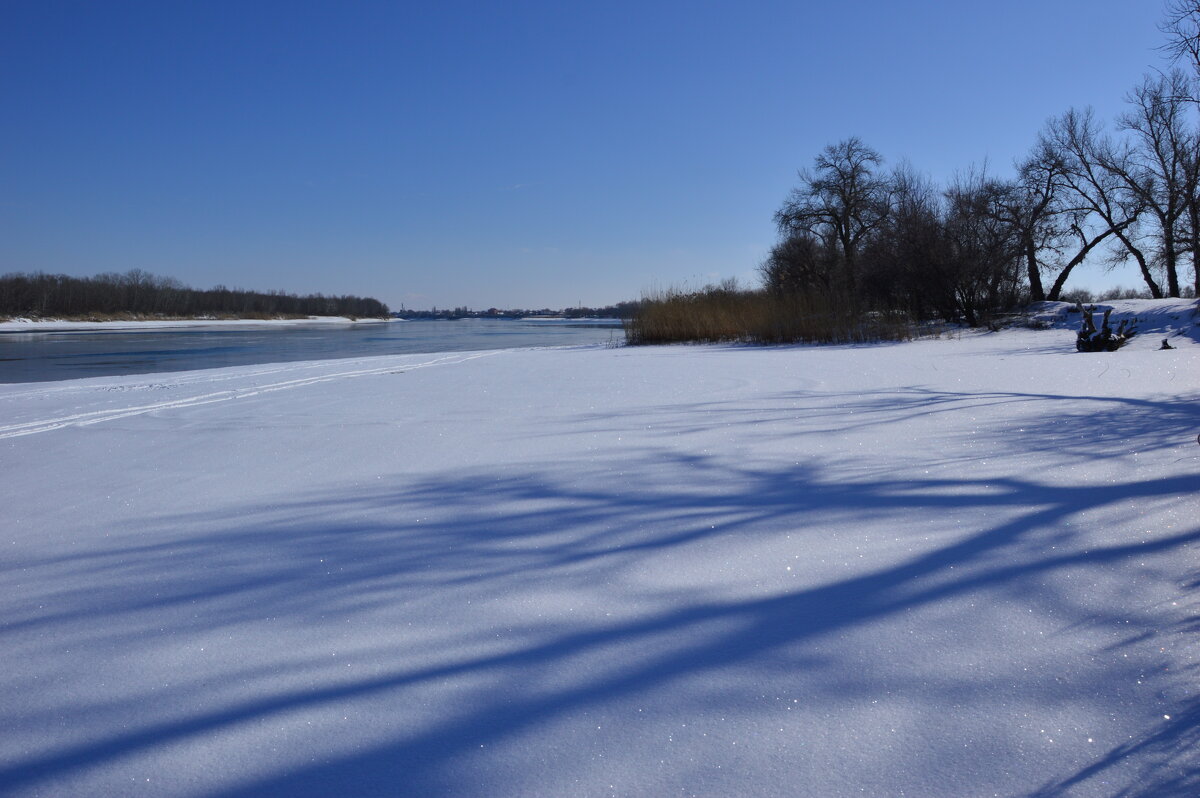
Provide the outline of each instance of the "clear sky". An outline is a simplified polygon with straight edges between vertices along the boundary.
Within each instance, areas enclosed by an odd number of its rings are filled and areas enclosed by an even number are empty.
[[[1120,112],[1124,94],[1151,68],[1161,67],[1158,0],[1013,0],[1009,2],[622,2],[460,2],[89,0],[1,0],[0,13],[0,272],[37,270],[82,275],[139,268],[193,285],[372,295],[394,306],[549,307],[600,305],[637,297],[643,290],[736,276],[749,282],[776,237],[771,215],[823,145],[856,134],[893,163],[905,159],[940,182],[985,159],[995,173],[1007,175],[1049,116],[1090,104],[1104,120]],[[1071,282],[1079,288],[1138,284],[1135,272],[1107,274],[1094,263]]]

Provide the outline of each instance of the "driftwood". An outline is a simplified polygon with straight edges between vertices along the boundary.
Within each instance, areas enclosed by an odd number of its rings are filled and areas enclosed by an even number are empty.
[[[1116,351],[1136,334],[1137,319],[1122,320],[1115,332],[1111,327],[1109,318],[1112,312],[1111,308],[1105,310],[1100,330],[1096,328],[1093,317],[1096,308],[1093,306],[1085,309],[1080,302],[1077,308],[1082,315],[1081,329],[1077,337],[1076,347],[1077,351],[1086,352]]]

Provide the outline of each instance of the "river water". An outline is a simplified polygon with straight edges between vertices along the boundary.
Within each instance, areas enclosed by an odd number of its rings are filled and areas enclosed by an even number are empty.
[[[617,344],[625,341],[621,325],[615,320],[542,321],[465,319],[456,321],[400,321],[389,323],[201,326],[169,328],[28,332],[0,332],[0,383],[40,382],[88,377],[149,373],[304,360],[333,359],[378,355],[592,344]]]

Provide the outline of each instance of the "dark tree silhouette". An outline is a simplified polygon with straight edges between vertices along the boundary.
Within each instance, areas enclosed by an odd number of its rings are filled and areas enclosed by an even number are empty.
[[[888,212],[888,181],[877,174],[883,158],[855,136],[826,147],[816,158],[812,169],[802,170],[799,174],[801,181],[776,215],[776,221],[784,237],[805,236],[822,244],[827,251],[836,252],[841,260],[840,276],[852,290],[858,283],[859,253],[866,240],[882,223]]]
[[[0,277],[0,315],[77,316],[92,314],[123,314],[183,317],[201,315],[218,315],[252,317],[288,315],[334,315],[364,317],[387,316],[388,307],[377,299],[352,296],[329,297],[319,294],[303,296],[281,292],[261,293],[218,286],[209,290],[190,289],[174,278],[159,277],[140,270],[133,270],[122,275],[106,273],[91,278],[39,273],[12,273]]]

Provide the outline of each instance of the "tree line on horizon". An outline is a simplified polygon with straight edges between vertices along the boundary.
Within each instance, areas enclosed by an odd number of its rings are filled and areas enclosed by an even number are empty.
[[[636,301],[623,301],[612,305],[592,307],[582,305],[560,309],[544,308],[510,308],[504,309],[493,307],[483,310],[474,310],[462,305],[451,309],[434,307],[428,310],[420,310],[403,308],[390,314],[397,318],[416,320],[454,320],[467,318],[482,319],[514,319],[537,315],[558,317],[572,319],[597,318],[614,318],[625,319],[630,318],[636,313],[640,303]]]
[[[942,187],[905,164],[885,172],[881,155],[854,136],[826,147],[800,175],[800,181],[774,217],[781,236],[760,268],[767,293],[780,296],[817,292],[851,297],[869,307],[902,310],[917,318],[961,319],[972,325],[1023,302],[1061,299],[1068,277],[1086,260],[1099,256],[1109,263],[1135,262],[1149,297],[1179,297],[1200,292],[1200,0],[1171,0],[1161,28],[1168,38],[1163,48],[1181,68],[1148,75],[1126,95],[1128,106],[1110,133],[1091,111],[1072,109],[1048,121],[1010,179],[992,176],[983,168],[970,168]],[[1191,285],[1181,282],[1190,266]]]
[[[297,295],[280,291],[258,292],[220,286],[205,290],[192,289],[174,278],[158,276],[136,269],[123,274],[109,273],[86,277],[39,273],[10,273],[0,277],[0,316],[64,317],[133,315],[151,317],[187,317],[211,315],[251,318],[286,316],[328,316],[383,317],[388,315],[388,306],[376,299],[353,296]]]

